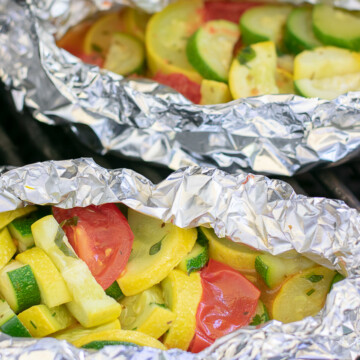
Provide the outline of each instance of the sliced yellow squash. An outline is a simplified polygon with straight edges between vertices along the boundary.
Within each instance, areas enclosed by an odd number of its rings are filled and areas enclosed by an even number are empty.
[[[196,323],[196,316],[197,308],[202,296],[202,288],[200,276],[198,272],[194,272],[189,275],[180,270],[173,270],[162,283],[163,292],[166,304],[176,315],[176,318],[169,330],[164,336],[163,341],[164,345],[168,348],[178,348],[183,350],[187,350],[195,333]]]
[[[329,292],[331,283],[335,275],[335,271],[320,266],[316,266],[300,273],[290,278],[283,284],[272,305],[272,318],[283,322],[288,323],[301,320],[306,317],[316,315],[324,306],[328,292]]]
[[[228,85],[222,82],[204,79],[201,83],[201,100],[200,105],[208,105],[226,103],[232,100],[231,94]]]
[[[253,44],[240,51],[232,63],[229,74],[229,85],[231,94],[234,99],[237,99],[245,97],[262,95],[267,94],[277,94],[279,90],[276,84],[275,74],[276,70],[276,51],[275,44],[270,41]]]
[[[202,78],[189,63],[187,58],[186,51],[187,42],[189,38],[200,26],[202,22],[202,17],[201,10],[203,6],[202,0],[181,0],[167,6],[164,10],[152,16],[147,26],[146,37],[147,59],[151,75],[155,75],[158,71],[164,74],[180,73],[185,75],[191,80],[200,84]]]
[[[168,330],[175,318],[175,314],[166,307],[160,287],[156,285],[151,288],[146,290],[140,294],[124,298],[121,302],[122,310],[120,317],[121,325],[124,330],[136,330],[144,333],[157,339],[159,338]]]
[[[183,257],[190,252],[194,245],[197,237],[197,233],[196,229],[182,229],[170,223],[166,224],[159,220],[139,213],[129,208],[128,215],[129,224],[134,234],[134,241],[131,255],[123,273],[117,281],[123,293],[127,296],[135,295],[147,289],[160,282],[169,274],[172,269],[176,267]]]
[[[7,228],[4,228],[4,229],[0,231],[0,270],[8,263],[16,252],[17,249],[15,245]]]
[[[105,330],[107,331],[98,332],[82,337],[72,342],[74,346],[81,347],[95,341],[118,341],[128,343],[132,343],[141,346],[145,346],[166,350],[165,346],[159,341],[143,333],[137,331],[123,330]]]

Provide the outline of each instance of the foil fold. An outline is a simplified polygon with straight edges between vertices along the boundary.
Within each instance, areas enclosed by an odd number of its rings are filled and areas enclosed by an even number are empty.
[[[332,101],[308,99],[293,95],[271,95],[242,99],[226,104],[210,106],[195,105],[171,89],[147,80],[126,80],[120,76],[94,66],[88,65],[56,46],[53,34],[60,36],[71,26],[100,10],[108,10],[121,5],[138,6],[149,12],[159,11],[171,1],[164,0],[79,0],[75,1],[31,0],[0,0],[0,78],[11,92],[15,105],[20,112],[24,106],[30,109],[35,119],[48,124],[69,126],[81,142],[102,154],[110,153],[160,164],[176,169],[190,165],[201,165],[215,167],[234,173],[244,170],[290,176],[317,166],[334,165],[359,155],[360,141],[360,92],[343,95]],[[355,0],[338,0],[337,6],[360,11],[360,2]]]
[[[49,204],[67,208],[112,202],[121,202],[136,210],[182,227],[193,227],[201,225],[214,228],[219,237],[228,236],[234,241],[242,242],[273,254],[280,254],[293,249],[325,266],[336,269],[348,277],[335,285],[328,296],[324,309],[317,315],[294,323],[284,324],[273,320],[260,327],[245,327],[218,340],[211,347],[196,355],[174,349],[166,352],[147,348],[107,347],[97,353],[75,348],[65,342],[52,339],[11,339],[5,335],[0,335],[0,354],[10,360],[36,358],[41,353],[55,359],[168,359],[199,360],[242,359],[356,359],[360,352],[360,214],[340,201],[321,198],[311,198],[296,194],[288,184],[278,180],[271,180],[263,176],[247,174],[231,175],[218,169],[202,167],[191,167],[179,170],[157,185],[152,184],[147,178],[127,169],[108,170],[101,167],[91,159],[43,162],[5,171],[0,177],[0,212],[12,210],[30,204]]]

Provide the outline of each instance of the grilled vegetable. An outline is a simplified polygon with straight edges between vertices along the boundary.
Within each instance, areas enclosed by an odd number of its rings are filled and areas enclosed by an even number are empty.
[[[16,247],[13,241],[7,228],[4,228],[4,229],[0,231],[0,270],[8,263],[16,252]]]
[[[202,245],[197,242],[194,246],[190,253],[183,258],[179,264],[177,268],[189,274],[194,271],[200,270],[201,269],[205,266],[209,259],[208,252],[208,245]]]
[[[0,299],[0,330],[1,332],[14,337],[32,337],[28,331],[15,314],[6,301]]]
[[[219,104],[226,103],[232,100],[232,99],[228,85],[222,82],[215,81],[203,79],[201,83],[201,98],[200,105],[206,105]]]
[[[33,206],[26,206],[26,207],[14,210],[4,212],[0,213],[0,229],[1,229],[9,224],[15,219],[26,215],[31,213],[32,212],[36,211],[37,207]]]

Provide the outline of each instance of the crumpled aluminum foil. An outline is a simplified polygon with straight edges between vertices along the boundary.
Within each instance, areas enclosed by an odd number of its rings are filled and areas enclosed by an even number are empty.
[[[166,221],[172,221],[179,227],[212,226],[220,237],[227,236],[262,250],[277,254],[293,249],[326,266],[336,269],[349,276],[344,280],[336,284],[328,296],[325,307],[319,315],[289,324],[271,321],[260,328],[249,327],[238,330],[216,341],[214,345],[197,355],[177,350],[163,351],[145,348],[108,347],[97,353],[91,353],[54,339],[30,340],[9,339],[6,335],[0,335],[0,355],[9,360],[42,358],[61,359],[114,359],[195,360],[246,359],[356,359],[360,354],[360,214],[340,201],[296,195],[288,184],[261,176],[241,174],[235,176],[213,168],[190,167],[178,170],[158,185],[154,185],[145,177],[127,169],[107,170],[99,166],[91,159],[74,160],[39,163],[11,170],[0,176],[0,213],[30,204],[53,204],[66,208],[111,202],[121,202],[134,209]]]
[[[271,174],[290,175],[315,167],[338,163],[358,155],[360,146],[360,92],[343,95],[332,101],[308,99],[293,95],[262,96],[244,99],[221,105],[211,106],[195,106],[178,93],[154,82],[143,80],[126,80],[119,76],[94,66],[87,65],[55,45],[53,33],[62,34],[71,26],[100,9],[105,10],[120,4],[139,6],[148,11],[158,11],[171,1],[165,0],[60,0],[0,0],[0,77],[10,90],[18,111],[25,105],[30,108],[36,120],[55,125],[69,125],[80,141],[100,153],[112,153],[162,164],[174,169],[189,165],[215,166],[234,174],[242,169]],[[356,0],[337,0],[336,5],[351,9],[360,9],[360,2]]]

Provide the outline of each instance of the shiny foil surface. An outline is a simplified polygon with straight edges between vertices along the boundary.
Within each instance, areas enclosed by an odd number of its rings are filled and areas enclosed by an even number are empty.
[[[44,162],[10,170],[0,175],[0,213],[30,204],[51,204],[66,208],[111,202],[121,202],[134,209],[182,227],[193,227],[201,225],[213,227],[219,236],[227,236],[275,255],[293,249],[325,266],[336,269],[348,277],[335,285],[328,296],[324,309],[317,315],[295,323],[285,324],[273,320],[260,327],[245,327],[216,341],[211,347],[196,355],[174,349],[166,352],[154,349],[125,347],[107,347],[96,353],[74,348],[66,342],[53,339],[10,339],[5,335],[0,335],[0,354],[5,359],[107,359],[202,360],[241,359],[245,360],[278,359],[356,359],[360,352],[360,214],[340,201],[296,195],[288,184],[258,175],[231,175],[218,169],[202,167],[191,167],[179,170],[157,185],[153,185],[148,179],[130,170],[125,169],[109,170],[102,168],[91,159]]]
[[[195,105],[173,90],[148,80],[127,80],[120,76],[92,65],[84,64],[77,58],[56,46],[53,34],[61,36],[72,26],[99,10],[108,10],[123,5],[138,6],[149,12],[159,11],[170,2],[166,0],[56,0],[0,0],[0,77],[10,91],[18,111],[27,106],[37,120],[54,125],[69,125],[80,141],[101,154],[111,153],[161,164],[175,170],[190,165],[201,165],[220,168],[234,174],[243,170],[282,175],[291,175],[318,166],[330,165],[344,161],[359,154],[360,144],[360,92],[343,95],[332,101],[308,99],[293,95],[269,95],[237,100],[227,104],[207,106]],[[360,10],[360,0],[337,0],[334,4],[349,9]]]

